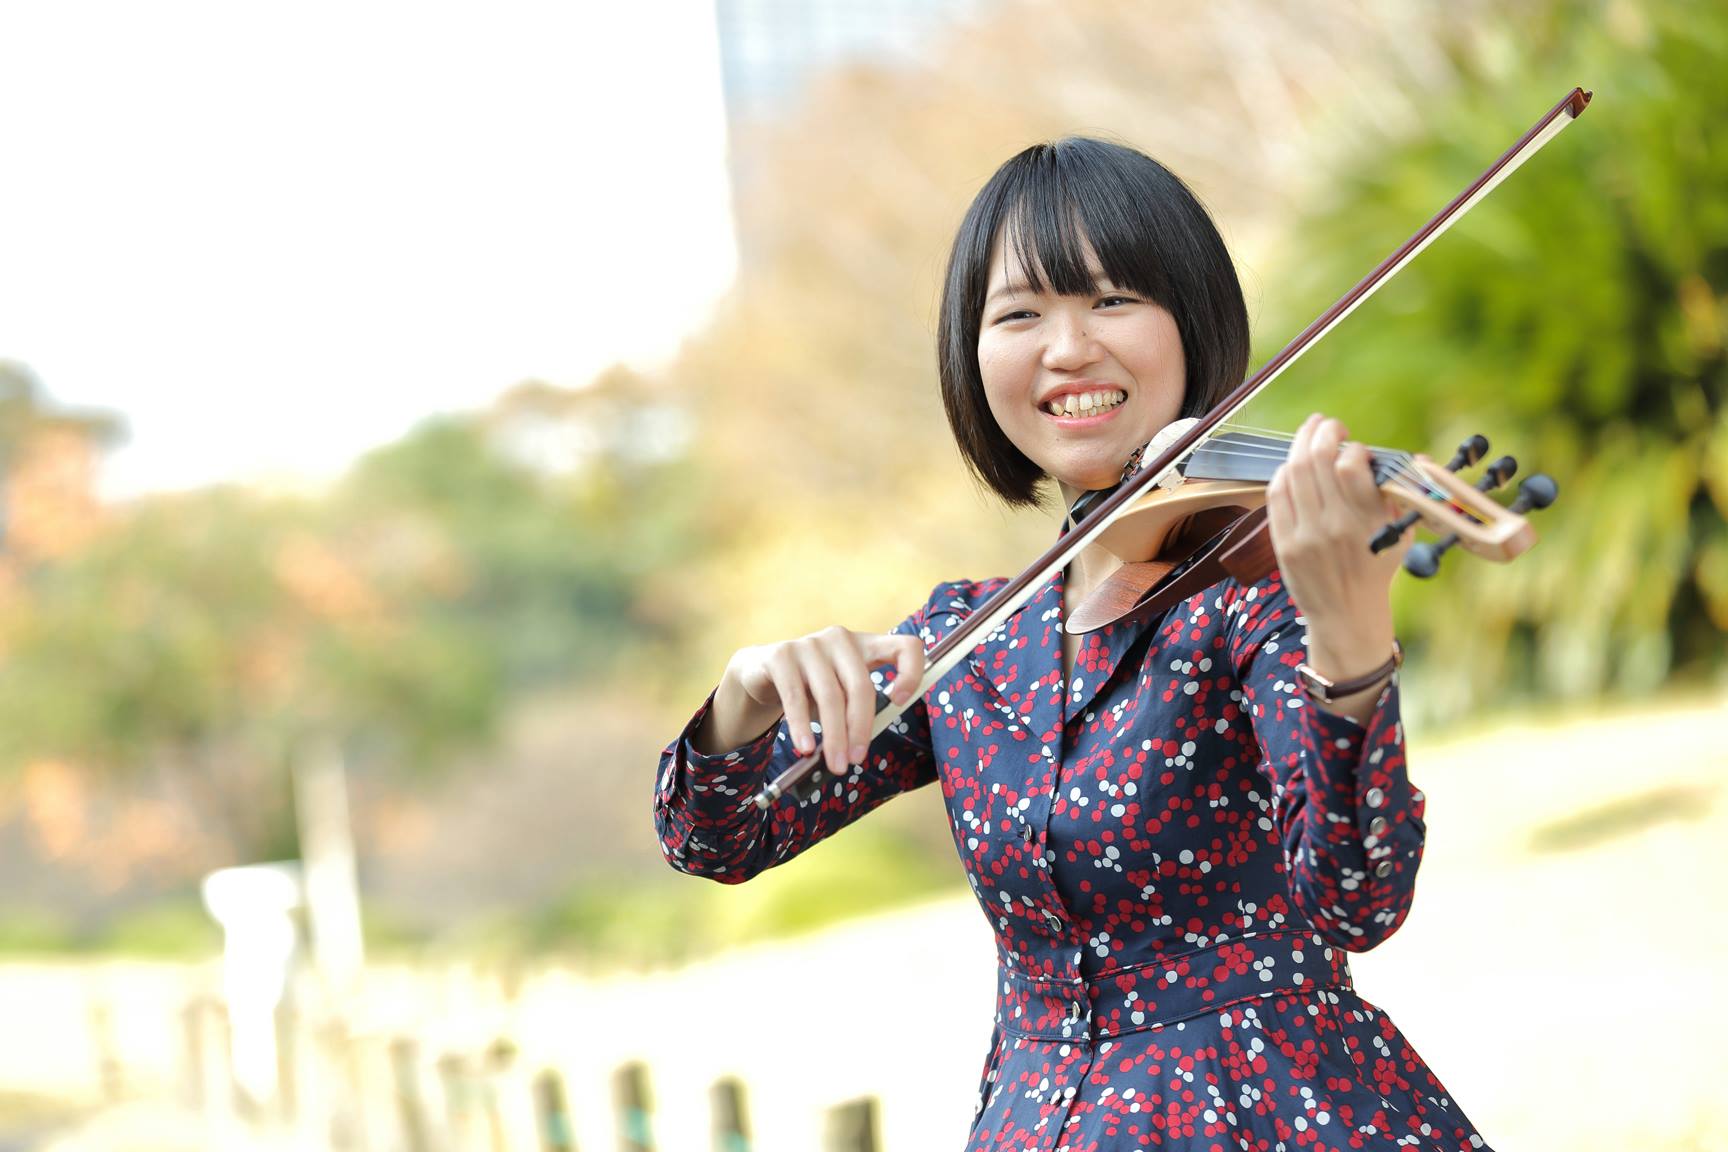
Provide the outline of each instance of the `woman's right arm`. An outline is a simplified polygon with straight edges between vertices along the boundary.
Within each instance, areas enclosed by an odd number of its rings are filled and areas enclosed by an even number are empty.
[[[742,649],[732,657],[718,686],[679,737],[662,753],[655,803],[655,825],[664,856],[675,869],[727,883],[739,883],[813,845],[893,796],[935,779],[926,702],[916,699],[873,744],[869,739],[879,687],[899,702],[914,692],[924,670],[923,610],[888,634],[853,633],[837,627],[786,642]],[[765,812],[753,800],[765,783],[814,748],[813,724],[820,729],[831,780],[809,801],[782,796]]]

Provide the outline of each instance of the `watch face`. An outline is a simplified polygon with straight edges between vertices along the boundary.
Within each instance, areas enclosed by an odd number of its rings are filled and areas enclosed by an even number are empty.
[[[1321,703],[1331,703],[1330,693],[1333,686],[1331,682],[1320,676],[1305,664],[1301,664],[1296,670],[1297,677],[1306,693]]]

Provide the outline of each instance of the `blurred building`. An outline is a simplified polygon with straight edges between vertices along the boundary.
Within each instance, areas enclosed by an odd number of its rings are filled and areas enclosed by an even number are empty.
[[[985,7],[991,0],[715,0],[727,116],[734,121],[773,116],[795,105],[808,82],[825,70],[851,62],[916,57],[936,33]]]
[[[68,554],[83,545],[98,528],[101,512],[96,490],[102,453],[121,437],[121,423],[109,413],[51,409],[35,375],[21,364],[0,360],[0,504],[0,566],[10,570]]]
[[[1001,0],[715,0],[717,35],[730,142],[728,160],[735,206],[749,201],[756,169],[749,142],[751,129],[797,113],[812,86],[826,73],[855,64],[892,65],[926,55],[932,41]],[[749,263],[758,244],[746,223],[749,214],[736,210],[740,260]]]
[[[574,477],[603,462],[626,466],[654,464],[675,458],[686,447],[691,433],[688,414],[658,396],[651,382],[625,366],[613,365],[583,388],[567,389],[530,379],[501,395],[481,418],[490,445],[507,459],[543,477]]]

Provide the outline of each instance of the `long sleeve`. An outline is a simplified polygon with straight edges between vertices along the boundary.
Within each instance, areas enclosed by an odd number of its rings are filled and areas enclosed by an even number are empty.
[[[1306,629],[1275,572],[1269,579],[1245,589],[1233,588],[1226,609],[1235,615],[1230,630],[1232,656],[1263,758],[1261,769],[1272,782],[1272,814],[1283,849],[1292,896],[1298,908],[1325,937],[1347,949],[1364,952],[1386,940],[1409,913],[1425,839],[1424,798],[1408,779],[1396,677],[1382,692],[1366,725],[1328,712],[1308,701],[1295,677],[1295,667],[1305,659]]]
[[[712,694],[661,756],[654,805],[655,827],[663,855],[676,870],[737,884],[798,854],[898,794],[935,780],[927,704],[919,698],[872,743],[865,765],[854,765],[844,778],[828,780],[817,795],[804,803],[785,795],[764,812],[753,801],[764,784],[797,760],[785,718],[749,744],[724,754],[703,755],[690,742],[712,707]],[[928,649],[930,638],[923,626],[924,609],[895,628],[894,632],[922,636]],[[892,670],[871,673],[879,690],[892,684]]]

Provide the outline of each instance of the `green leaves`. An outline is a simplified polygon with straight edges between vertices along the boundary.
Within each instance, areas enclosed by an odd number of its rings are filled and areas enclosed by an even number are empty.
[[[1281,409],[1334,411],[1362,438],[1446,457],[1461,436],[1479,430],[1529,471],[1548,471],[1560,482],[1561,501],[1534,520],[1542,542],[1508,569],[1458,558],[1433,585],[1400,584],[1401,627],[1446,675],[1426,702],[1445,715],[1507,692],[1575,695],[1654,686],[1673,672],[1705,673],[1723,658],[1679,639],[1728,620],[1722,538],[1724,456],[1724,294],[1728,292],[1728,214],[1715,191],[1728,186],[1728,154],[1711,129],[1728,111],[1728,76],[1704,45],[1728,38],[1728,14],[1659,2],[1640,9],[1633,26],[1589,18],[1588,5],[1555,5],[1553,22],[1510,30],[1518,57],[1501,82],[1479,67],[1455,98],[1433,104],[1420,132],[1382,154],[1363,155],[1301,228],[1293,295],[1280,300],[1281,329],[1293,329],[1443,204],[1565,89],[1554,76],[1583,77],[1599,94],[1585,115],[1426,252],[1285,380]],[[1621,50],[1628,37],[1645,45],[1640,53]]]

